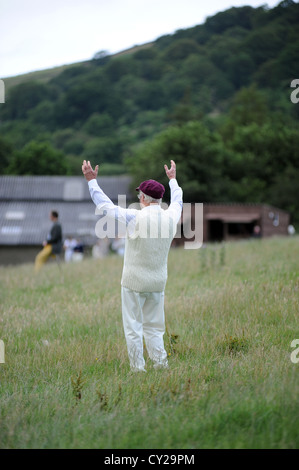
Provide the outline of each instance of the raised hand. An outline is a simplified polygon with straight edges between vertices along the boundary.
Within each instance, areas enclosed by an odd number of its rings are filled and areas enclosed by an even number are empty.
[[[82,171],[85,178],[88,181],[92,180],[97,178],[98,170],[98,165],[96,165],[95,169],[93,169],[90,163],[90,161],[86,162],[86,160],[84,160],[82,166]]]
[[[164,167],[166,174],[167,175],[169,179],[175,179],[176,177],[176,165],[174,161],[172,159],[171,162],[171,167],[169,170],[168,167],[165,163]]]

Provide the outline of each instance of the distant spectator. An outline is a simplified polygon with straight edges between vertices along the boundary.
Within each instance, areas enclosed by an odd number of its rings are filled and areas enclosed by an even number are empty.
[[[295,234],[295,229],[293,225],[289,225],[288,228],[288,234],[292,236],[293,235]]]
[[[116,237],[112,242],[111,247],[113,252],[114,252],[120,256],[124,257],[125,247],[125,239],[123,238]]]
[[[99,239],[92,249],[92,257],[96,259],[102,259],[108,256],[110,247],[110,242],[108,238],[107,237],[103,239]]]
[[[62,229],[60,224],[58,221],[59,216],[57,211],[51,211],[50,215],[50,219],[53,223],[52,227],[46,239],[43,243],[43,248],[37,255],[35,259],[35,271],[38,272],[47,261],[51,255],[57,255],[61,253],[62,249]]]
[[[260,238],[261,236],[261,229],[259,225],[255,225],[253,231],[253,237],[256,238]]]
[[[63,252],[65,253],[64,258],[66,263],[67,263],[71,262],[73,257],[74,249],[77,245],[77,241],[73,236],[69,236],[69,237],[65,239],[63,247],[65,251]]]
[[[72,260],[75,262],[78,262],[83,260],[84,252],[84,248],[83,243],[79,240],[78,240],[76,245],[73,250]]]

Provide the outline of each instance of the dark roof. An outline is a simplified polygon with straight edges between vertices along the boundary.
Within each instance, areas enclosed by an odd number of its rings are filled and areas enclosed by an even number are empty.
[[[41,245],[52,225],[49,215],[52,209],[59,213],[59,220],[62,226],[64,238],[71,235],[81,239],[83,243],[90,245],[96,242],[95,226],[100,216],[95,214],[96,207],[91,199],[87,183],[83,177],[37,176],[0,176],[0,245]],[[119,195],[125,195],[129,204],[131,197],[129,189],[130,178],[126,176],[98,178],[98,182],[105,193],[117,204]]]
[[[0,200],[25,200],[78,201],[90,201],[90,196],[87,183],[83,176],[74,177],[54,176],[0,176]],[[110,199],[117,202],[118,194],[125,195],[130,200],[131,194],[129,189],[130,181],[130,177],[126,176],[111,177],[106,177],[98,178],[98,183]]]
[[[88,202],[74,203],[56,202],[54,206],[52,202],[27,202],[14,202],[0,202],[0,244],[7,245],[15,245],[19,244],[30,245],[40,245],[46,237],[52,225],[49,215],[51,210],[56,210],[59,214],[59,220],[62,226],[64,238],[71,235],[82,238],[84,242],[89,244],[92,240],[96,238],[95,231],[95,226],[99,216],[95,215],[95,206],[92,201]]]

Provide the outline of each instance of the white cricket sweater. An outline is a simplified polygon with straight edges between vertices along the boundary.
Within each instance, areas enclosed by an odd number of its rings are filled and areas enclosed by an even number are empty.
[[[91,197],[99,212],[106,211],[109,216],[119,222],[121,227],[125,223],[127,230],[123,270],[121,282],[123,286],[135,291],[144,292],[162,292],[165,287],[167,279],[167,262],[169,249],[177,228],[177,224],[181,216],[183,203],[182,198],[182,190],[179,186],[176,179],[170,179],[169,184],[171,192],[171,202],[168,210],[163,210],[158,204],[153,204],[140,210],[134,209],[126,209],[115,205],[102,190],[95,179],[88,182]]]
[[[176,220],[172,217],[170,212],[164,210],[158,205],[151,205],[144,208],[137,214],[136,219],[135,229],[133,233],[127,236],[126,241],[123,271],[121,283],[122,286],[138,292],[160,292],[164,291],[167,279],[167,262],[170,246],[176,232]]]

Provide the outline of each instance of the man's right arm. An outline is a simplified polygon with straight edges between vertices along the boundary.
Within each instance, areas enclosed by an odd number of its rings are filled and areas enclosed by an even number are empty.
[[[98,172],[98,165],[93,169],[89,161],[87,163],[84,159],[82,166],[82,171],[86,180],[87,180],[91,197],[93,201],[97,208],[100,212],[106,210],[108,216],[118,220],[122,224],[126,227],[129,223],[133,224],[136,217],[137,210],[131,209],[126,209],[121,207],[114,204],[111,200],[102,190],[99,186],[96,179]]]
[[[116,206],[114,204],[110,199],[103,191],[98,184],[96,179],[93,179],[88,181],[88,185],[90,194],[93,201],[99,210],[103,209],[108,210],[114,210]]]
[[[171,192],[171,198],[170,205],[168,211],[172,212],[175,222],[178,223],[180,219],[183,206],[183,192],[178,183],[176,179],[176,166],[175,162],[171,159],[171,167],[172,168],[168,169],[167,165],[164,165],[165,171],[169,179],[169,184]]]

